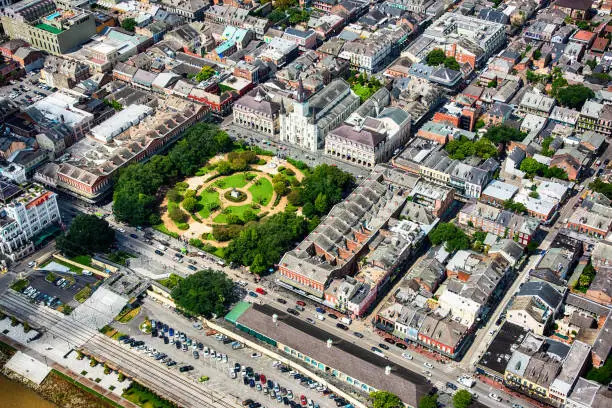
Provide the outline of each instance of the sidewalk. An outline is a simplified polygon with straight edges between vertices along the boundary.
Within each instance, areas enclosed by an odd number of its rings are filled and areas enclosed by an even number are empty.
[[[532,399],[525,395],[518,392],[512,390],[506,387],[501,383],[494,380],[488,377],[479,374],[475,374],[474,377],[483,383],[487,385],[497,389],[524,401],[536,406],[543,408],[549,408],[550,406]]]

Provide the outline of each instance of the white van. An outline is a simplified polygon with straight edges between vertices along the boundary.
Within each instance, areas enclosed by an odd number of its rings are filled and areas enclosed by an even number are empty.
[[[161,245],[158,245],[158,249],[161,251],[166,251],[167,247],[163,245],[159,244]]]
[[[350,325],[352,323],[352,319],[351,319],[347,317],[343,317],[339,320],[341,320],[341,322],[347,325]]]
[[[325,320],[325,316],[322,314],[318,314],[317,316],[318,320],[323,321]]]

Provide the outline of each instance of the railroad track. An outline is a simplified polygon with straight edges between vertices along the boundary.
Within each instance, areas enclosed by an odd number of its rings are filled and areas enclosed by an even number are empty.
[[[47,333],[64,340],[70,345],[82,349],[96,357],[99,361],[108,362],[120,368],[122,372],[138,381],[169,399],[184,407],[227,408],[235,408],[240,406],[226,400],[230,397],[222,393],[209,390],[187,378],[181,374],[162,365],[158,362],[147,358],[133,350],[125,347],[78,321],[74,320],[69,316],[59,316],[54,311],[43,306],[29,303],[23,296],[12,291],[7,291],[0,301],[0,307],[10,314],[27,321],[34,327],[44,328]]]

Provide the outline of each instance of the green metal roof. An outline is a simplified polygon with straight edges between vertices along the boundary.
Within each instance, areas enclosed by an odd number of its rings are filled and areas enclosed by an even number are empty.
[[[46,24],[42,23],[35,26],[38,28],[51,33],[54,34],[58,34],[62,32],[64,30],[58,29],[59,28]]]
[[[233,324],[236,324],[236,322],[241,315],[252,306],[249,302],[241,301],[225,316],[225,319]]]

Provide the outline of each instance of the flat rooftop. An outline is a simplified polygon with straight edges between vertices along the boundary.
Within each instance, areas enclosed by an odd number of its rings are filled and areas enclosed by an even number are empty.
[[[479,361],[478,365],[489,371],[496,373],[503,377],[507,365],[514,351],[520,346],[528,332],[520,326],[507,322],[505,322],[498,332],[498,333],[492,341]]]
[[[416,406],[421,396],[427,394],[431,387],[424,377],[373,353],[355,344],[270,306],[254,304],[238,317],[233,316],[237,323],[256,331],[265,336],[275,340],[321,362],[332,369],[337,369],[357,380],[377,389],[383,389],[395,393],[405,402]],[[386,365],[391,367],[391,375],[384,375]],[[327,339],[332,341],[331,348],[327,347]],[[277,322],[273,321],[272,315],[278,315]]]

